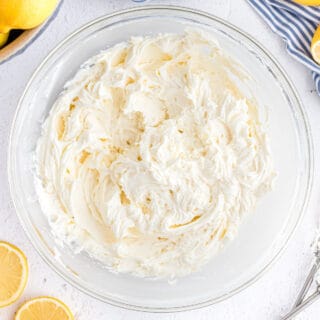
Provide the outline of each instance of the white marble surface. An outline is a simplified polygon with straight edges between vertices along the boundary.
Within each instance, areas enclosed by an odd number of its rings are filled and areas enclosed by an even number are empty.
[[[279,319],[291,306],[303,281],[311,259],[310,245],[320,213],[320,99],[315,92],[310,73],[286,54],[284,44],[259,18],[246,1],[232,0],[148,0],[146,4],[174,4],[202,9],[226,19],[252,35],[267,47],[280,62],[296,85],[308,114],[313,131],[315,151],[315,183],[309,206],[301,224],[284,253],[268,273],[253,285],[235,296],[221,303],[195,311],[171,314],[152,314],[129,311],[107,305],[92,298],[73,288],[46,266],[29,242],[19,223],[13,207],[8,188],[6,159],[9,131],[18,100],[29,78],[36,67],[53,47],[78,27],[98,16],[117,10],[140,4],[135,4],[129,0],[64,0],[61,10],[56,18],[47,29],[25,53],[0,66],[0,239],[12,242],[21,247],[28,257],[31,271],[28,285],[21,299],[12,306],[0,310],[0,320],[11,320],[18,305],[26,299],[39,295],[53,295],[59,297],[69,305],[75,313],[77,320],[90,319],[94,320],[151,319],[187,320],[191,319],[264,320]],[[295,319],[320,319],[320,300]]]

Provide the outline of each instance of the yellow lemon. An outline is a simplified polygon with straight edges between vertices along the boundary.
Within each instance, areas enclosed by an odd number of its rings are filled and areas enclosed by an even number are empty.
[[[11,29],[30,29],[35,27],[39,25],[46,20],[56,7],[58,0],[0,0],[0,47],[1,45],[1,39],[5,38]],[[3,41],[2,45],[5,43]]]
[[[311,6],[319,6],[320,4],[320,0],[294,0],[294,2],[304,5]]]
[[[47,319],[54,320],[74,320],[74,317],[70,310],[64,303],[57,299],[52,297],[39,297],[34,299],[33,299],[26,302],[19,308],[15,315],[14,320],[49,320]]]
[[[313,37],[311,44],[311,53],[314,60],[319,64],[320,64],[320,25],[319,25]]]
[[[27,259],[22,251],[13,245],[6,242],[0,241],[0,307],[4,307],[13,303],[20,297],[26,285],[28,277],[28,266]]]
[[[6,43],[9,35],[9,33],[0,33],[0,48]]]

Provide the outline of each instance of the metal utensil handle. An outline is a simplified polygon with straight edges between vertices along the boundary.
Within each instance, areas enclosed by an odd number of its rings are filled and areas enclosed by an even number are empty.
[[[296,307],[300,305],[307,293],[313,281],[314,277],[316,273],[319,268],[319,260],[317,257],[317,259],[314,263],[309,273],[303,286],[300,291],[298,296],[295,302],[294,307]]]
[[[320,297],[320,292],[318,291],[319,289],[315,292],[298,306],[292,310],[286,315],[282,318],[280,319],[283,320],[289,320],[305,309],[314,302]]]

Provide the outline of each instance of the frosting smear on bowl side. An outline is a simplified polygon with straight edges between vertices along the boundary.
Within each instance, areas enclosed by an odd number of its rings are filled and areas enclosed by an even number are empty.
[[[182,276],[198,270],[229,240],[235,237],[243,216],[253,209],[259,197],[271,189],[275,174],[264,128],[260,122],[256,105],[245,98],[235,80],[246,76],[239,65],[224,52],[211,34],[189,28],[183,34],[163,34],[153,37],[136,37],[114,46],[90,59],[67,85],[57,100],[44,124],[36,149],[37,191],[43,211],[48,217],[54,234],[57,239],[101,261],[111,270],[117,272],[128,272],[139,276],[164,277]]]

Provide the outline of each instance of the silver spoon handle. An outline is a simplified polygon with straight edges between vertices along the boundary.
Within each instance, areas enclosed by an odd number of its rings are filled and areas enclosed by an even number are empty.
[[[320,297],[320,293],[318,290],[315,292],[298,306],[292,310],[286,315],[282,318],[280,319],[283,320],[289,320],[305,309],[314,302]]]

